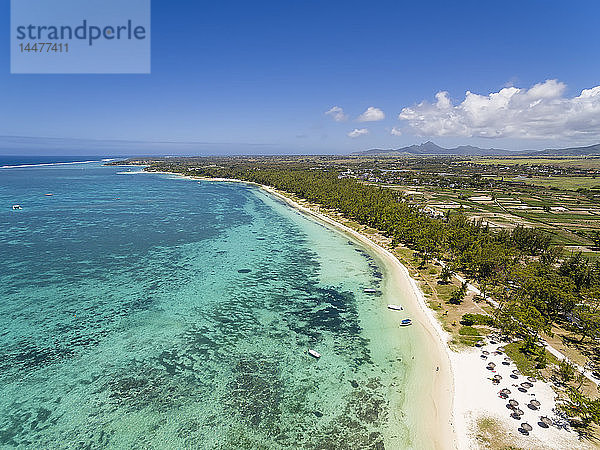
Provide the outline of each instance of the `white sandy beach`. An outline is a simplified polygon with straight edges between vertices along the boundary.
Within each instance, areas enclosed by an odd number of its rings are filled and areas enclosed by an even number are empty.
[[[590,444],[579,440],[576,432],[566,427],[564,421],[554,413],[556,395],[550,384],[539,381],[532,382],[532,387],[525,389],[520,384],[529,380],[521,374],[515,374],[516,366],[511,362],[505,360],[505,354],[494,354],[497,349],[502,347],[502,343],[488,344],[482,347],[451,354],[452,364],[455,369],[455,424],[460,449],[485,448],[477,438],[477,421],[483,418],[494,419],[495,433],[503,438],[502,444],[525,449],[576,449],[595,448]],[[507,406],[510,399],[518,401],[518,407],[524,414],[518,419],[511,417],[511,411]],[[551,418],[553,424],[547,428],[539,422],[541,417]],[[528,434],[520,430],[522,423],[528,423],[533,428]],[[505,398],[500,398],[499,391],[505,388],[510,389],[510,394]],[[494,384],[490,379],[496,375],[502,376],[500,383]],[[539,408],[530,406],[530,402],[535,399],[540,402]],[[493,370],[486,369],[490,361],[496,365]],[[485,350],[489,355],[482,356]]]

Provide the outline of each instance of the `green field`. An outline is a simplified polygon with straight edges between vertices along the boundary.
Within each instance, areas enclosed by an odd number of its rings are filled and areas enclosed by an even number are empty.
[[[600,178],[595,177],[573,176],[558,176],[554,177],[538,177],[524,178],[520,177],[512,178],[505,178],[505,181],[525,182],[527,184],[544,187],[555,188],[565,190],[576,190],[580,188],[591,189],[596,189],[600,190]]]
[[[600,157],[566,157],[544,158],[519,157],[507,158],[496,158],[476,157],[471,160],[477,164],[488,165],[504,165],[508,166],[517,165],[523,165],[527,166],[534,165],[544,165],[560,167],[583,168],[600,168]]]
[[[439,205],[461,204],[466,208],[464,212],[468,216],[486,221],[500,227],[513,228],[518,225],[535,226],[546,230],[552,237],[553,242],[560,245],[575,246],[588,246],[592,244],[589,238],[591,230],[600,229],[600,215],[593,212],[600,209],[595,202],[578,192],[573,192],[576,181],[586,180],[600,183],[600,177],[597,181],[591,177],[558,177],[550,180],[561,181],[563,186],[548,191],[548,186],[533,185],[513,188],[509,191],[501,188],[491,189],[461,189],[457,190],[422,186],[396,186],[395,189],[417,191],[421,194],[414,197],[415,201],[424,203],[442,211],[446,210]],[[497,200],[491,202],[470,200],[470,198],[483,195],[493,197]],[[552,209],[561,207],[567,210]],[[564,187],[569,185],[571,189]]]

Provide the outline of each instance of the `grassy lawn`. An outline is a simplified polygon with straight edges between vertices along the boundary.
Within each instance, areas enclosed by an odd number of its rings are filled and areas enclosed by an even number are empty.
[[[518,447],[510,446],[510,439],[507,432],[504,428],[504,425],[494,418],[488,417],[482,417],[477,420],[477,428],[475,436],[477,441],[482,445],[482,448],[489,449],[516,450],[522,450]]]
[[[457,338],[458,342],[467,346],[474,346],[474,344],[482,340],[482,335],[478,329],[474,327],[470,326],[461,326],[458,331],[458,336]]]
[[[519,370],[523,375],[537,377],[542,376],[542,370],[536,367],[536,362],[531,355],[525,354],[521,349],[522,341],[517,341],[504,346],[506,355],[511,358]],[[553,364],[558,364],[557,358],[545,350],[544,349],[547,362],[548,365]]]
[[[582,253],[584,257],[588,258],[590,261],[594,262],[600,260],[600,253],[596,252],[588,251],[583,251]]]

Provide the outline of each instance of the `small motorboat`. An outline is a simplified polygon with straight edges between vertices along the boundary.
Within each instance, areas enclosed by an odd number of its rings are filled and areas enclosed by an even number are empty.
[[[13,205],[12,208],[14,210],[20,210],[23,208],[20,205],[16,204],[17,205]]]
[[[400,311],[403,310],[403,307],[399,305],[392,304],[388,304],[387,307],[388,309]]]
[[[43,195],[47,196],[53,196],[53,194],[51,193],[47,193]]]
[[[400,326],[407,326],[412,325],[412,320],[410,319],[403,319],[400,324]]]
[[[309,349],[307,353],[317,359],[319,359],[321,356],[321,354],[316,351],[312,349]]]
[[[365,288],[364,291],[364,293],[367,293],[372,294],[377,293],[377,290],[372,288]]]

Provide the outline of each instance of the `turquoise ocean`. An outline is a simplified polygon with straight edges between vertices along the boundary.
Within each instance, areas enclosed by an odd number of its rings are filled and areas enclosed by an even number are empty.
[[[0,448],[192,448],[305,449],[419,448],[405,405],[413,355],[418,347],[413,329],[398,328],[399,313],[387,311],[386,303],[399,301],[387,286],[386,268],[359,243],[307,217],[253,185],[191,180],[169,175],[139,173],[141,169],[88,163],[0,168]],[[323,354],[319,361],[306,354],[309,347]],[[375,295],[364,294],[365,287],[381,291]],[[23,210],[12,210],[12,204],[20,204]]]

